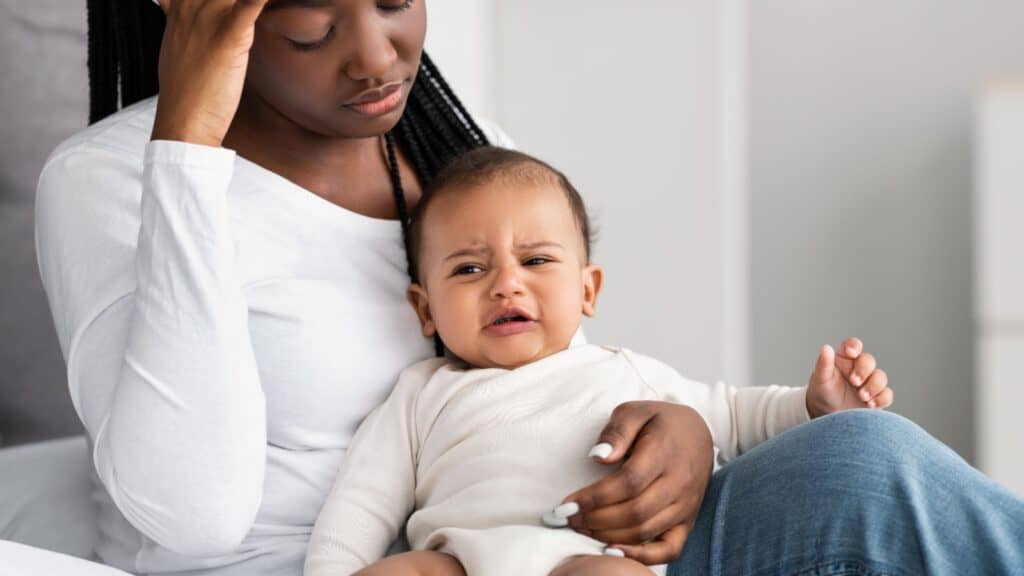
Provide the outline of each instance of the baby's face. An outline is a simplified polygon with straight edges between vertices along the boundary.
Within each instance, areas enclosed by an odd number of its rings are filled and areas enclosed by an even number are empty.
[[[438,332],[450,351],[474,367],[514,368],[540,359],[567,348],[584,314],[592,316],[602,279],[601,268],[586,263],[585,247],[568,200],[554,182],[533,184],[509,183],[500,180],[469,190],[452,192],[437,198],[426,213],[419,257],[420,284],[410,287],[409,298],[420,317],[425,337]]]

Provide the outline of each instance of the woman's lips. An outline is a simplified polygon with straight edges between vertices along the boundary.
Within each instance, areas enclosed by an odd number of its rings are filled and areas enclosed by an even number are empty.
[[[378,90],[365,93],[343,106],[365,116],[374,117],[387,114],[398,108],[402,102],[404,82],[390,85]]]

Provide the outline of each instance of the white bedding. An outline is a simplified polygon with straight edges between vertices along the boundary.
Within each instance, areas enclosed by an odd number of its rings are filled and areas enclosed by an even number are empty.
[[[75,557],[17,543],[0,540],[0,576],[130,576],[122,571]]]
[[[90,558],[96,539],[96,506],[91,496],[90,468],[85,437],[70,438],[0,449],[0,576],[53,575],[81,576],[125,574],[78,558]]]

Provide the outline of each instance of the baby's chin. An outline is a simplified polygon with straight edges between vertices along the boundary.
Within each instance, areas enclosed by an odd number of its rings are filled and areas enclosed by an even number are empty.
[[[511,345],[507,346],[498,346],[492,345],[463,354],[454,354],[457,358],[472,368],[497,368],[511,370],[536,362],[568,348],[568,342],[564,345],[547,348],[543,347]]]

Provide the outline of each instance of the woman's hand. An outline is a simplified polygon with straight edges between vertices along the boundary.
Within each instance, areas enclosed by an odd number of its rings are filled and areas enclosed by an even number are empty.
[[[624,461],[618,471],[590,486],[569,495],[563,503],[575,502],[580,510],[569,518],[569,525],[577,531],[621,550],[629,557],[646,564],[666,563],[679,555],[696,520],[713,467],[713,448],[710,433],[702,417],[690,407],[662,402],[628,402],[617,407],[592,452],[597,462],[611,464]],[[610,452],[601,457],[602,443],[610,445]]]
[[[175,140],[211,146],[221,146],[239,105],[254,34],[255,22],[268,0],[160,0],[167,20],[159,57],[159,79],[160,93],[152,136],[153,140]]]

